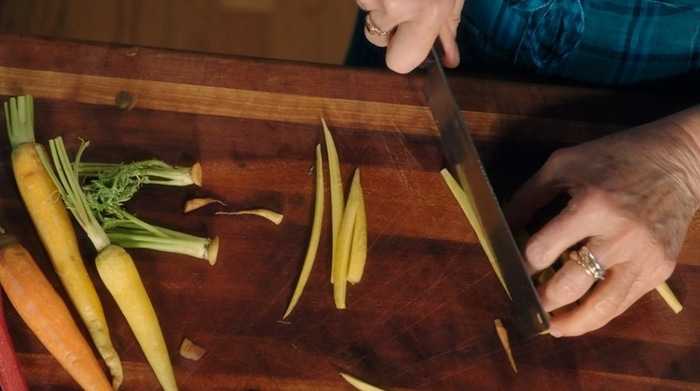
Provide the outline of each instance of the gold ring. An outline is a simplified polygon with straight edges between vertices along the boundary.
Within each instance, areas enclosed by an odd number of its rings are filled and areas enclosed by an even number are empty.
[[[370,14],[367,14],[366,18],[365,19],[365,30],[366,30],[368,34],[377,36],[384,37],[388,36],[391,32],[389,31],[385,31],[378,27],[376,25],[371,19]]]

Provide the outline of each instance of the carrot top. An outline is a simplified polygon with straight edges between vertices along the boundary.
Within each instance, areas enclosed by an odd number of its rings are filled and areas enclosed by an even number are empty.
[[[30,94],[25,96],[10,97],[9,101],[4,102],[4,109],[9,141],[13,149],[22,144],[35,142],[34,129],[34,118],[33,99]]]

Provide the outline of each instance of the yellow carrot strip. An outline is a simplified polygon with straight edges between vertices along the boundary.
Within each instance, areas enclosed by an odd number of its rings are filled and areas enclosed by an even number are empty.
[[[182,357],[191,360],[195,361],[199,361],[203,357],[207,350],[196,344],[187,338],[184,338],[181,344],[179,352]]]
[[[517,373],[518,371],[512,351],[510,344],[507,330],[500,319],[496,319],[494,321],[497,334],[500,341],[503,346],[506,353],[511,366],[514,372]]]
[[[351,185],[347,203],[344,209],[344,212],[340,227],[335,255],[336,266],[334,272],[334,300],[337,309],[346,309],[347,273],[351,247],[353,229],[359,205],[360,183],[360,170],[356,169]]]
[[[249,210],[246,210],[231,212],[220,211],[215,213],[217,215],[255,215],[266,219],[270,221],[276,225],[279,225],[283,220],[284,216],[281,214],[271,210],[265,209],[253,209]]]
[[[339,159],[334,141],[329,129],[326,124],[325,120],[321,118],[323,129],[328,162],[330,192],[331,200],[332,243],[331,281],[331,283],[334,283],[335,270],[337,261],[335,257],[341,222],[344,211],[344,196],[342,179],[341,175]]]
[[[360,282],[364,272],[367,255],[367,225],[365,205],[362,187],[360,183],[358,195],[359,203],[353,230],[351,251],[349,263],[347,281],[353,284]]]
[[[480,220],[476,214],[475,206],[466,194],[461,187],[447,169],[443,169],[441,172],[442,177],[463,211],[476,234],[479,241],[490,262],[493,269],[502,285],[509,297],[510,295],[494,252],[492,244],[486,235]]]
[[[361,391],[384,391],[384,390],[375,386],[369,384],[357,378],[345,373],[340,373],[340,376],[350,384],[357,389]]]
[[[160,384],[165,391],[176,391],[177,387],[167,348],[157,316],[133,261],[131,257],[122,247],[110,245],[98,253],[95,263],[98,273],[108,290],[114,298],[142,349]]]
[[[316,146],[316,184],[313,220],[309,242],[302,268],[298,281],[289,304],[282,318],[285,319],[290,315],[297,303],[302,293],[307,282],[315,260],[319,244],[322,227],[324,211],[324,195],[323,164],[320,144]]]
[[[227,204],[219,200],[212,198],[192,198],[194,199],[187,200],[184,207],[184,213],[188,213],[214,203],[217,203],[224,206]]]
[[[659,293],[666,303],[676,314],[680,313],[683,309],[682,305],[666,282],[665,282],[656,288],[657,292]]]

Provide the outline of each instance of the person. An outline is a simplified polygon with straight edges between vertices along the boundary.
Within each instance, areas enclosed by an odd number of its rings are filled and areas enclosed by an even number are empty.
[[[647,124],[553,153],[543,167],[514,194],[505,210],[512,227],[523,226],[536,211],[564,191],[571,195],[567,206],[530,238],[523,251],[528,268],[534,273],[550,266],[568,249],[581,245],[570,262],[565,262],[550,280],[538,288],[544,308],[552,314],[550,334],[556,337],[581,335],[604,326],[652,289],[664,282],[672,273],[691,219],[700,205],[700,105]],[[514,69],[549,77],[599,85],[629,85],[681,77],[700,86],[700,0],[480,0],[438,0],[356,0],[362,12],[347,62],[351,65],[375,65],[383,63],[397,73],[408,73],[420,65],[438,39],[444,51],[443,64],[449,67],[503,69]]]

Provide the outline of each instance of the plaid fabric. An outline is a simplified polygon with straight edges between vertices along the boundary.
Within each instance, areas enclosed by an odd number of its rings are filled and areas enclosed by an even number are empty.
[[[598,84],[621,85],[672,78],[685,75],[696,79],[700,72],[700,0],[467,0],[463,13],[459,33],[459,40],[465,65],[525,69],[544,75]]]

